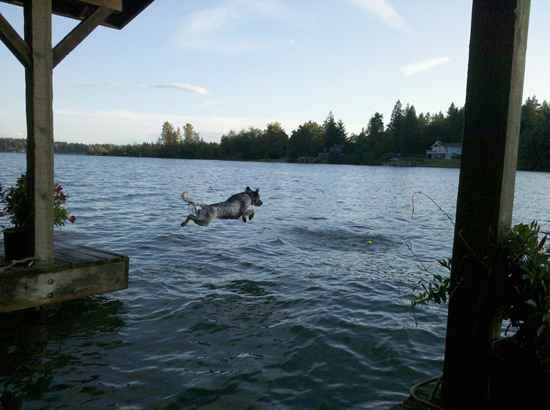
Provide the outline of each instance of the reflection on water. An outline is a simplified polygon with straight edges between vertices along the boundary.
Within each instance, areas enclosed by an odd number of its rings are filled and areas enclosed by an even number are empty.
[[[411,194],[424,191],[453,215],[459,174],[457,170],[247,163],[126,158],[56,156],[56,179],[65,185],[71,211],[78,217],[77,224],[63,228],[79,243],[130,255],[130,289],[45,310],[45,316],[26,321],[17,316],[0,334],[0,391],[9,391],[25,400],[25,409],[174,409],[187,408],[218,409],[387,408],[404,397],[411,383],[440,373],[445,323],[445,310],[434,306],[418,308],[413,318],[409,303],[412,287],[427,274],[417,264],[437,268],[436,260],[450,255],[453,226],[428,200],[420,196],[415,201],[415,215],[411,218]],[[178,194],[186,190],[200,202],[220,201],[248,186],[259,186],[264,204],[251,222],[217,221],[207,228],[179,225],[187,211]],[[550,224],[547,196],[550,191],[550,174],[522,173],[518,175],[515,222],[538,219],[548,231]],[[10,184],[24,167],[24,155],[0,154],[0,184]]]
[[[72,387],[64,383],[57,383],[55,375],[58,370],[63,368],[85,366],[90,363],[81,356],[73,353],[73,349],[65,349],[65,339],[69,337],[73,339],[80,338],[85,347],[87,340],[97,335],[111,335],[108,342],[101,345],[102,348],[114,348],[123,342],[112,337],[124,324],[118,313],[124,305],[119,301],[96,297],[66,303],[41,309],[31,309],[10,314],[0,315],[0,349],[3,353],[0,357],[0,395],[7,410],[21,406],[24,400],[37,400],[50,391],[59,392]],[[86,387],[86,380],[79,380],[82,390],[96,394],[105,393],[95,387]]]

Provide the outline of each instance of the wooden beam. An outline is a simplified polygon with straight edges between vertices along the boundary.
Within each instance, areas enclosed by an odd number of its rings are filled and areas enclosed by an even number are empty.
[[[19,35],[13,28],[8,21],[4,17],[0,12],[0,39],[21,63],[26,68],[30,63],[30,49],[28,45]]]
[[[472,403],[484,408],[488,397],[489,365],[489,350],[491,340],[500,333],[500,321],[497,316],[495,299],[503,271],[496,269],[495,244],[510,227],[512,217],[526,51],[530,6],[530,0],[473,0],[465,116],[465,127],[462,163],[459,184],[451,279],[453,290],[449,303],[443,384],[443,393],[451,409],[469,408]]]
[[[38,272],[34,271],[24,272],[17,272],[13,274],[3,274],[3,286],[0,290],[0,313],[5,313],[40,306],[48,305],[108,292],[125,289],[128,287],[128,257],[103,263],[77,265],[60,269],[55,269]]]
[[[108,16],[112,14],[113,10],[103,7],[98,7],[96,11],[80,23],[71,31],[57,44],[53,50],[53,67],[55,67],[73,50],[98,26],[103,23]]]
[[[34,256],[39,259],[40,264],[50,264],[53,260],[53,223],[54,219],[53,202],[53,172],[54,168],[53,145],[52,72],[51,26],[52,12],[52,0],[25,0],[24,9],[25,38],[31,49],[31,60],[26,72],[27,137],[27,169],[28,187],[30,191],[33,204],[34,216]]]
[[[103,7],[110,9],[112,11],[116,11],[121,12],[123,9],[123,4],[122,0],[79,0],[84,3],[88,3],[96,6]]]
[[[112,15],[107,18],[102,24],[104,26],[114,28],[119,30],[123,28],[138,15],[150,5],[152,4],[154,0],[96,0],[81,1],[77,0],[55,0],[52,5],[54,14],[71,18],[82,20],[89,16],[97,6],[102,6],[113,10]],[[25,0],[0,0],[0,3],[4,2],[12,5],[22,6]],[[121,7],[122,11],[117,10]]]

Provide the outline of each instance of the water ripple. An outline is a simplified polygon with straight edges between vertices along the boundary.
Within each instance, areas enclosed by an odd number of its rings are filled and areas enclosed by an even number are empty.
[[[79,220],[63,230],[75,242],[130,255],[130,289],[113,294],[77,301],[48,309],[46,318],[22,327],[13,319],[11,331],[0,331],[0,342],[8,354],[0,362],[0,389],[10,385],[24,400],[26,409],[118,408],[123,410],[196,408],[206,409],[387,408],[403,398],[412,383],[440,372],[446,311],[439,307],[410,308],[409,299],[415,284],[429,274],[420,269],[420,263],[438,269],[434,261],[451,253],[452,224],[422,196],[415,199],[415,212],[412,218],[411,197],[416,190],[426,192],[453,215],[458,181],[457,170],[224,162],[126,158],[56,156],[56,179],[64,183],[70,196],[68,204]],[[264,202],[252,222],[216,221],[206,228],[178,225],[188,210],[179,197],[179,192],[188,191],[199,201],[219,201],[249,185],[260,187]],[[547,196],[550,191],[550,174],[518,173],[515,219],[525,222],[533,218],[548,222]],[[0,184],[10,184],[24,167],[24,155],[0,154]]]

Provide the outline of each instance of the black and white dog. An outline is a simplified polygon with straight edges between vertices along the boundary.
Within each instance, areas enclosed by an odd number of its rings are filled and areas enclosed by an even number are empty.
[[[213,219],[242,219],[243,223],[253,219],[255,212],[255,207],[262,206],[262,201],[260,200],[259,189],[253,190],[246,186],[245,191],[231,196],[226,201],[212,204],[199,204],[189,199],[187,192],[181,194],[182,199],[191,206],[192,211],[180,225],[185,226],[190,220],[199,225],[204,226],[208,225]]]

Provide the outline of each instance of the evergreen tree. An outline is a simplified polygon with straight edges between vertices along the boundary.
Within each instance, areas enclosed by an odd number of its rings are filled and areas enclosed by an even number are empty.
[[[367,128],[367,134],[371,140],[375,140],[380,138],[383,136],[384,130],[383,115],[377,112],[373,116],[369,121]]]
[[[450,142],[462,142],[464,130],[464,112],[463,108],[457,108],[452,102],[447,112],[446,123],[447,121],[447,131],[445,139]]]
[[[388,126],[387,131],[391,141],[391,148],[393,152],[397,152],[401,153],[401,144],[402,136],[404,132],[403,122],[404,118],[404,114],[402,104],[400,100],[398,100],[394,106]]]
[[[325,137],[325,147],[328,151],[329,149],[336,145],[344,145],[346,141],[346,134],[345,129],[341,120],[337,123],[334,118],[332,111],[331,110],[325,120],[323,125]]]
[[[528,97],[522,108],[521,127],[520,150],[520,161],[523,166],[530,170],[534,170],[541,169],[543,160],[543,134],[541,127],[541,106],[536,97]]]
[[[367,128],[363,128],[359,134],[352,136],[351,141],[352,148],[351,150],[352,162],[361,164],[362,163],[371,163],[379,158],[385,150],[385,141],[386,142],[384,130],[383,115],[377,112],[371,118],[368,123]]]
[[[407,105],[404,112],[404,116],[402,122],[402,129],[399,136],[399,147],[402,154],[408,155],[421,153],[424,150],[418,145],[419,131],[419,125],[415,107],[412,105]]]

